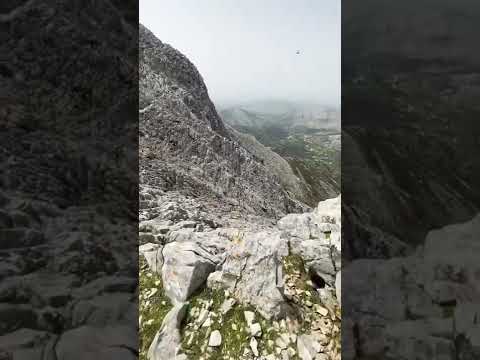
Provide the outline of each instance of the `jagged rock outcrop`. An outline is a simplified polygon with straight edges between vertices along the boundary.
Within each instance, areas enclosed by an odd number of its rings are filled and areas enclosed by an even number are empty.
[[[233,136],[228,132],[208,96],[208,92],[199,73],[189,60],[170,46],[160,41],[147,29],[140,24],[140,80],[139,84],[140,98],[140,171],[142,184],[159,187],[165,190],[179,190],[189,195],[217,197],[219,202],[242,208],[250,212],[280,216],[288,212],[308,209],[287,193],[282,187],[278,177],[273,174]]]
[[[278,222],[278,226],[290,240],[290,246],[292,253],[300,255],[311,272],[313,272],[330,285],[334,285],[336,273],[340,270],[341,262],[341,196],[323,201],[318,206],[312,213],[298,214],[290,214],[283,218]]]

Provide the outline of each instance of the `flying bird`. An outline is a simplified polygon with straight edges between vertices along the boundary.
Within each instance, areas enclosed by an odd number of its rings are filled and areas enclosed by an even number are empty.
[[[300,54],[300,51],[298,50],[297,49],[296,54]]]

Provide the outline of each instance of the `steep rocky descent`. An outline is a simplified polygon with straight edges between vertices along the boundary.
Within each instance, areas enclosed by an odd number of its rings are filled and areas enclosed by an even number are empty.
[[[147,29],[140,24],[140,80],[139,84],[140,98],[140,171],[142,183],[166,189],[179,190],[186,194],[201,196],[207,195],[231,206],[243,208],[250,212],[278,217],[289,212],[304,211],[308,208],[295,199],[284,190],[278,178],[227,131],[208,96],[207,90],[199,73],[189,60],[173,48],[158,39]]]
[[[199,359],[203,353],[205,358],[260,359],[338,359],[340,355],[339,328],[338,280],[340,268],[340,197],[322,202],[312,213],[290,214],[280,220],[277,225],[263,217],[235,212],[218,213],[218,209],[202,201],[173,191],[165,192],[159,189],[143,186],[140,195],[140,252],[142,260],[140,299],[141,357],[151,360],[186,359]]]

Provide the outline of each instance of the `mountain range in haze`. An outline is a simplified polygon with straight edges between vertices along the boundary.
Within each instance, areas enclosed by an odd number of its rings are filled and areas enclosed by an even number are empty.
[[[265,125],[272,125],[279,124],[285,127],[299,127],[301,126],[313,129],[333,129],[340,130],[341,122],[341,113],[339,108],[332,106],[306,102],[294,102],[286,100],[258,100],[254,101],[244,102],[217,105],[220,114],[223,115],[232,126],[244,126],[257,127]]]

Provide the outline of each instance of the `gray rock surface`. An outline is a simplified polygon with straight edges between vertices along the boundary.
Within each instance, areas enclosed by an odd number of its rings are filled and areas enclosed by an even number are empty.
[[[190,309],[187,339],[193,339],[196,332],[211,328],[213,323],[222,319],[237,305],[252,307],[257,312],[245,311],[248,335],[253,338],[244,345],[252,352],[257,340],[257,350],[263,334],[269,331],[263,321],[283,322],[286,330],[285,320],[297,312],[308,317],[312,333],[303,341],[298,342],[296,325],[290,325],[290,335],[280,334],[274,345],[287,354],[287,348],[300,346],[305,355],[313,351],[312,358],[337,354],[334,343],[327,349],[318,347],[314,344],[329,343],[331,335],[339,333],[333,327],[330,319],[338,305],[333,282],[318,290],[318,298],[324,305],[313,304],[308,298],[313,296],[312,292],[291,287],[296,275],[285,275],[285,257],[295,254],[313,269],[315,261],[325,256],[329,263],[339,267],[331,257],[334,252],[316,253],[317,246],[327,246],[339,234],[340,206],[339,198],[323,202],[311,213],[288,215],[279,221],[278,227],[263,217],[248,216],[248,221],[234,213],[223,213],[221,208],[213,208],[210,203],[173,192],[157,193],[154,206],[140,211],[149,219],[149,209],[163,208],[165,203],[186,216],[166,224],[161,215],[142,223],[141,230],[148,234],[154,234],[158,229],[157,223],[162,223],[164,245],[148,243],[139,246],[139,250],[147,260],[150,253],[161,250],[164,261],[161,271],[163,292],[171,299],[173,304],[183,304],[193,300],[193,294],[200,292],[205,288],[214,289],[226,295],[214,312],[209,298],[205,299],[203,308]],[[166,331],[160,330],[154,341],[160,349],[174,349],[173,353],[180,351],[177,347],[184,339],[175,335],[173,340],[166,335]],[[218,346],[219,341],[217,336],[209,332],[204,346],[213,349],[222,349],[223,340]],[[302,299],[303,307],[299,307],[286,292],[297,291],[295,299]],[[155,262],[150,262],[150,270],[159,269]],[[293,246],[306,250],[292,251]],[[335,282],[335,273],[331,276]]]
[[[296,214],[290,214],[281,219],[278,223],[278,228],[283,232],[282,236],[289,239],[292,253],[298,254],[304,259],[305,263],[309,270],[315,273],[330,285],[334,285],[336,273],[340,270],[341,266],[341,196],[320,202],[318,207],[312,213]]]
[[[55,347],[55,359],[64,360],[70,359],[77,360],[95,359],[106,360],[115,358],[130,359],[136,359],[137,344],[136,341],[137,336],[134,328],[126,326],[108,326],[104,328],[89,326],[83,326],[72,330],[68,331],[61,336]]]
[[[218,272],[212,274],[209,283],[213,288],[217,286],[228,289],[243,302],[251,304],[266,318],[279,317],[285,314],[286,308],[286,303],[282,293],[283,280],[281,270],[281,258],[288,255],[288,246],[286,241],[280,237],[278,232],[261,232],[259,233],[244,233],[233,239],[228,249],[226,258]]]
[[[479,272],[477,235],[480,230],[480,215],[463,224],[451,225],[429,232],[424,245],[414,254],[408,257],[385,260],[364,259],[354,261],[342,269],[344,286],[350,290],[343,300],[343,321],[350,323],[357,328],[356,336],[351,331],[345,338],[345,343],[356,344],[355,352],[371,356],[382,356],[390,358],[432,357],[450,359],[477,353],[476,343],[478,334],[478,325],[475,318],[480,300],[480,283],[475,274]],[[376,284],[373,292],[370,284]]]
[[[185,302],[194,291],[204,284],[209,274],[214,270],[217,263],[217,259],[199,245],[192,242],[173,242],[168,244],[164,247],[163,254],[165,261],[162,270],[162,277],[166,293],[174,303],[181,302]]]
[[[152,271],[157,273],[161,273],[164,262],[164,260],[162,251],[164,247],[158,244],[147,243],[139,247],[139,255],[143,256],[147,262],[148,266]]]
[[[180,353],[180,344],[181,340],[180,325],[186,315],[187,303],[177,303],[170,311],[163,320],[162,325],[158,332],[156,334],[154,339],[149,348],[148,355],[147,354],[149,360],[176,360]]]

